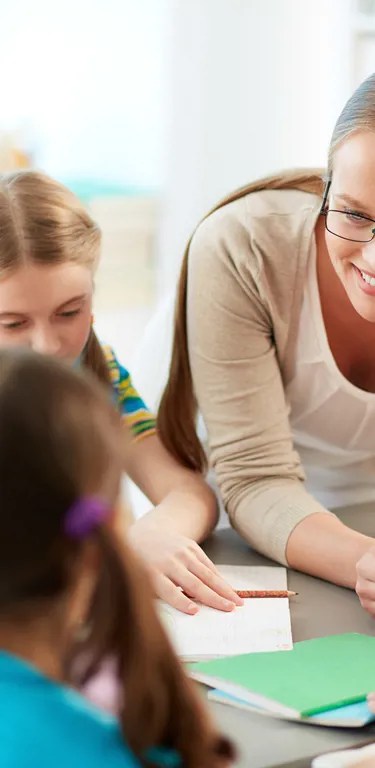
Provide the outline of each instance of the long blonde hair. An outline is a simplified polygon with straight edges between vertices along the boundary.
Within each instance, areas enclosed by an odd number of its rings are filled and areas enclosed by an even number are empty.
[[[206,455],[196,433],[196,422],[197,404],[194,392],[189,360],[187,338],[187,280],[190,239],[184,254],[179,280],[175,316],[174,336],[168,381],[161,400],[158,416],[158,427],[160,436],[166,448],[183,464],[195,470],[201,471],[206,468]],[[375,131],[375,73],[363,82],[351,97],[340,114],[334,129],[329,148],[327,169],[308,169],[288,171],[253,182],[235,191],[215,206],[204,218],[224,206],[252,193],[264,190],[278,190],[295,189],[323,196],[325,184],[332,174],[334,155],[339,145],[354,132],[365,130]]]
[[[23,170],[0,175],[0,279],[13,272],[28,261],[43,265],[59,264],[70,261],[87,266],[94,274],[100,257],[101,231],[80,201],[68,188],[42,173],[32,170]],[[84,365],[93,371],[103,383],[109,384],[109,377],[106,362],[100,345],[92,327],[84,355]]]

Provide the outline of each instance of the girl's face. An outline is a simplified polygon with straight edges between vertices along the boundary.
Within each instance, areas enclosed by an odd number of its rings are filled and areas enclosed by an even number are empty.
[[[332,180],[328,202],[330,209],[346,212],[344,219],[345,233],[354,238],[371,237],[373,228],[375,231],[375,133],[371,132],[356,133],[343,142],[336,152],[334,158]],[[370,322],[375,323],[375,238],[369,242],[354,242],[340,238],[326,231],[325,236],[328,252],[334,269],[342,284],[353,307],[360,316]],[[359,214],[374,220],[373,222],[364,220]],[[334,289],[331,295],[334,301]]]
[[[21,267],[13,274],[0,280],[0,347],[28,347],[40,353],[53,356],[72,364],[79,358],[86,344],[90,332],[93,288],[91,271],[86,267],[69,262],[64,264],[43,266],[30,264]]]

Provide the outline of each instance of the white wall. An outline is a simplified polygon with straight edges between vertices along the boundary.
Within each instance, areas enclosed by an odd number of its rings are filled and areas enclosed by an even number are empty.
[[[162,138],[164,134],[165,102],[165,43],[169,21],[169,0],[0,0],[0,69],[2,73],[0,129],[20,125],[33,131],[36,144],[37,163],[54,176],[65,178],[84,176],[109,179],[127,185],[159,189],[163,179]]]
[[[330,135],[336,118],[349,93],[351,57],[349,24],[351,0],[268,0],[171,0],[172,32],[170,40],[169,89],[169,121],[166,139],[166,178],[163,219],[159,244],[160,271],[159,276],[159,293],[168,293],[174,285],[185,242],[200,216],[222,196],[235,187],[264,174],[285,167],[324,164]]]
[[[0,68],[3,73],[0,127],[24,121],[36,130],[38,164],[57,177],[94,176],[141,187],[164,188],[163,216],[158,248],[159,266],[158,283],[161,296],[173,289],[185,241],[201,215],[228,191],[267,172],[294,165],[323,164],[333,123],[349,91],[351,60],[349,21],[351,0],[158,0],[0,0]]]

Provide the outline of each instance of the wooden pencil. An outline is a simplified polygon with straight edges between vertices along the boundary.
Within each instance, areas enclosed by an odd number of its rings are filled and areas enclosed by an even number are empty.
[[[298,593],[292,591],[280,590],[234,590],[236,594],[240,597],[244,599],[251,598],[289,598],[298,595]],[[182,593],[188,598],[193,600],[195,599],[183,590]]]
[[[292,591],[280,590],[235,590],[237,595],[242,598],[289,598],[297,595],[298,593]]]

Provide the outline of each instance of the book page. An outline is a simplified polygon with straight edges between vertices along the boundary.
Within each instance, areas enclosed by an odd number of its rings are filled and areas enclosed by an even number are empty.
[[[293,647],[290,621],[289,600],[285,598],[252,598],[244,600],[244,605],[229,613],[223,612],[201,605],[199,613],[193,616],[184,614],[162,602],[159,603],[161,618],[177,652],[183,659],[191,661],[209,659],[252,652],[289,650]],[[280,567],[230,566],[217,566],[220,573],[234,589],[277,590],[287,590],[287,576],[286,569]]]

